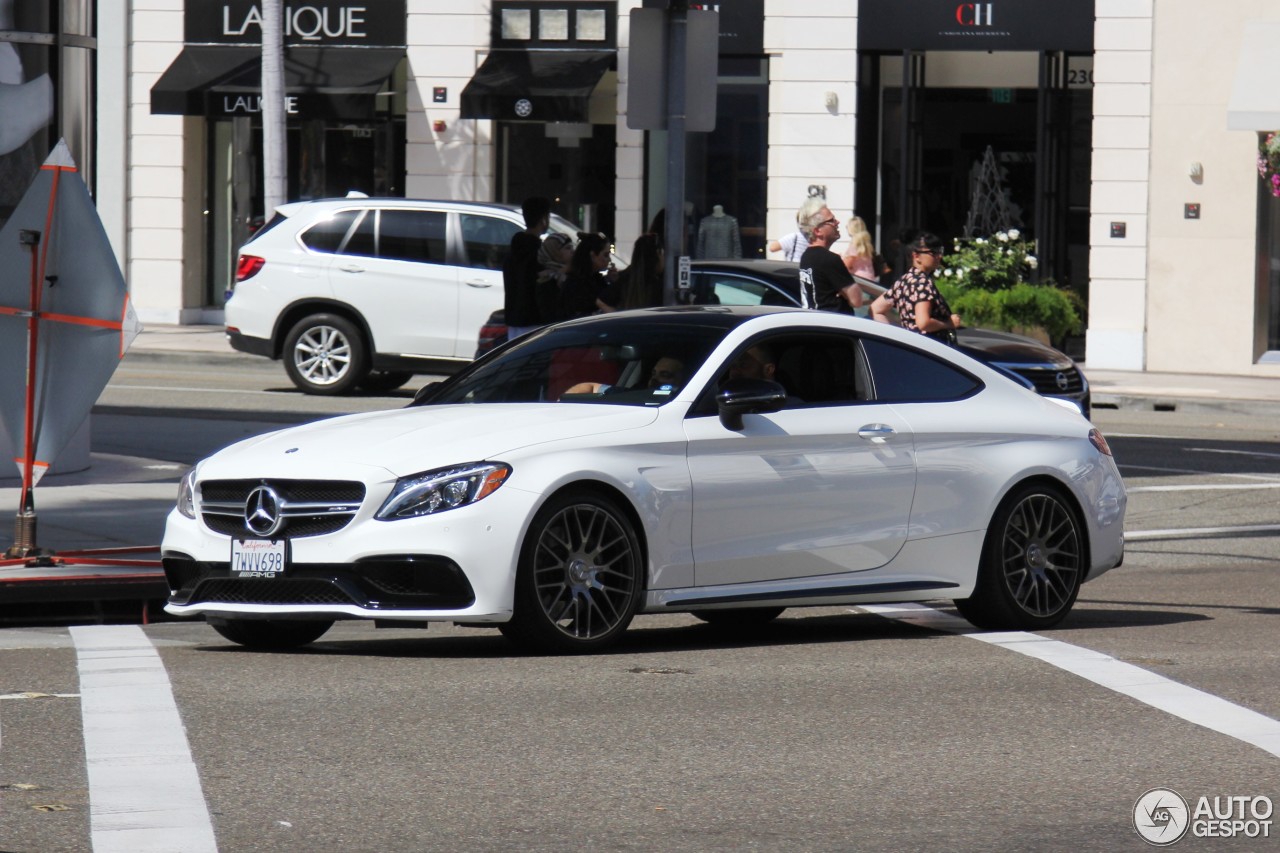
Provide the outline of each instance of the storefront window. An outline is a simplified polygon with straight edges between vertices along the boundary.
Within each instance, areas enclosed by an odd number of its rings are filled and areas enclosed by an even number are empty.
[[[65,0],[61,4],[42,0],[0,0],[0,226],[4,223],[59,138],[65,138],[85,180],[92,186],[90,109],[94,42],[88,25],[91,20],[91,0]]]
[[[1280,198],[1273,196],[1267,183],[1258,181],[1257,269],[1256,273],[1257,293],[1257,316],[1264,319],[1259,325],[1265,325],[1265,351],[1260,360],[1264,362],[1280,362]]]

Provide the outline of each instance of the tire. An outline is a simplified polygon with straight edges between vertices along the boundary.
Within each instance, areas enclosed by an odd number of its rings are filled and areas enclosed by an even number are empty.
[[[233,642],[252,649],[281,650],[296,648],[313,642],[333,626],[333,620],[277,620],[221,619],[209,618],[207,623],[223,637]]]
[[[554,496],[536,515],[523,541],[517,574],[512,621],[499,626],[505,636],[519,644],[554,653],[594,652],[617,640],[630,623],[643,595],[643,552],[631,521],[614,500],[600,495],[581,492]]]
[[[977,627],[990,630],[1042,630],[1057,624],[1071,611],[1088,567],[1082,521],[1073,506],[1058,489],[1041,485],[1028,485],[1015,490],[1001,504],[986,535],[975,591],[970,598],[954,602],[960,613]]]
[[[373,393],[383,393],[393,391],[400,388],[410,380],[414,374],[408,371],[370,371],[359,384],[360,389]]]
[[[283,356],[286,372],[291,380],[299,389],[308,394],[331,396],[348,394],[364,381],[369,372],[369,360],[363,335],[353,323],[345,318],[334,314],[321,313],[305,317],[291,329],[285,340]]]
[[[753,628],[765,625],[778,617],[786,609],[782,607],[754,607],[738,609],[711,609],[690,611],[691,615],[715,627],[734,630]]]

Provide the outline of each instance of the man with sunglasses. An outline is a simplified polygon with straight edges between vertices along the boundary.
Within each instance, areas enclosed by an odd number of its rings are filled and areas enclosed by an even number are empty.
[[[930,232],[920,233],[911,247],[912,268],[896,281],[890,289],[876,298],[870,308],[871,316],[879,322],[891,323],[889,311],[896,309],[901,325],[905,328],[946,343],[955,343],[955,332],[962,324],[960,315],[953,313],[934,282],[933,276],[941,266],[942,241]]]
[[[799,261],[799,276],[803,307],[834,311],[848,314],[864,303],[862,289],[855,282],[839,255],[829,249],[840,237],[838,220],[821,199],[809,199],[797,214],[797,221],[801,232],[810,242]]]

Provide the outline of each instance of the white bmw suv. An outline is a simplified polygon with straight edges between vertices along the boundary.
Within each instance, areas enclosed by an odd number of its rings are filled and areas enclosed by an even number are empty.
[[[359,388],[382,392],[402,386],[414,373],[448,371],[470,361],[476,349],[477,331],[493,311],[503,307],[502,267],[513,235],[524,227],[520,207],[506,204],[354,197],[291,203],[277,207],[276,216],[243,246],[238,259],[235,285],[225,305],[226,330],[231,346],[239,351],[282,360],[292,383],[308,394],[341,395]],[[565,219],[553,215],[551,230],[575,234],[577,229]]]

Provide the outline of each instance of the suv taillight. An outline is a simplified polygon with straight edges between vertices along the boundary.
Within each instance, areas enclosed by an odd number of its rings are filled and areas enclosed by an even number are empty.
[[[263,257],[242,254],[238,256],[236,274],[236,282],[242,282],[256,275],[266,263]]]

